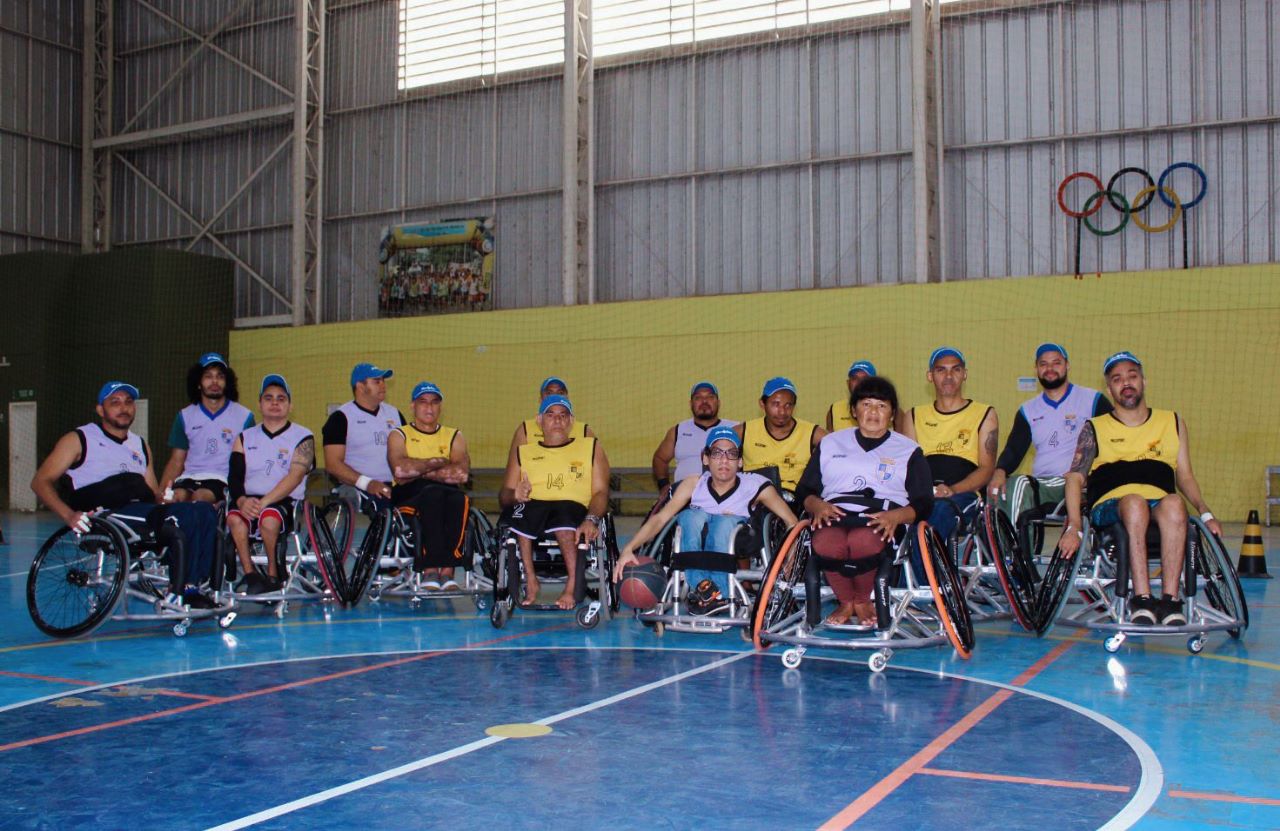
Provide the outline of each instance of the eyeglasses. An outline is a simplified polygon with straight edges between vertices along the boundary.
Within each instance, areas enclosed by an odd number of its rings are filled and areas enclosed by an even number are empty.
[[[736,449],[722,449],[714,448],[707,451],[708,457],[714,459],[720,458],[730,460],[738,460],[741,456],[740,450]]]

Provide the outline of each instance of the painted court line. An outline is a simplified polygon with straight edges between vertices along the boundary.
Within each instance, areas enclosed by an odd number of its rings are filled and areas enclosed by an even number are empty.
[[[917,774],[972,780],[1064,788],[1126,793],[1132,789],[1127,786],[1103,784],[1064,780],[961,771],[925,767],[918,769]]]
[[[1269,806],[1280,806],[1280,799],[1257,797],[1250,797],[1232,794],[1209,792],[1200,792],[1177,790],[1170,790],[1167,795],[1172,798],[1179,798]]]
[[[409,763],[304,797],[210,828],[209,831],[231,831],[248,827],[396,778],[466,755],[510,739],[503,736],[489,736]],[[755,654],[747,650],[711,663],[624,691],[615,695],[538,720],[532,723],[549,726],[586,713],[594,711],[721,667]]]
[[[27,673],[0,670],[0,676],[36,680],[85,687],[95,687],[103,690],[103,685],[98,682]],[[146,691],[146,695],[159,695],[205,701],[221,701],[219,697],[166,689],[152,689]],[[130,686],[122,683],[119,687]]]

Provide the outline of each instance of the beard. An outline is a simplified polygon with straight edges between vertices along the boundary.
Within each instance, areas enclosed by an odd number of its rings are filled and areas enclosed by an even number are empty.
[[[1067,377],[1064,375],[1052,380],[1047,380],[1042,377],[1037,379],[1041,386],[1046,390],[1055,390],[1061,387],[1067,383]]]

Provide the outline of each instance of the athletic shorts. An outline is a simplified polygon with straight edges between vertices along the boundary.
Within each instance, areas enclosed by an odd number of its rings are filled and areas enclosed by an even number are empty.
[[[1117,509],[1119,498],[1107,500],[1093,507],[1090,516],[1091,522],[1096,527],[1103,527],[1119,523],[1119,518]],[[1147,499],[1148,507],[1153,509],[1159,505],[1162,499]]]
[[[520,536],[531,539],[537,539],[544,535],[563,530],[576,530],[586,518],[587,508],[579,503],[565,500],[531,500],[523,503],[519,503],[503,511],[503,519],[513,532]]]
[[[173,482],[172,488],[176,490],[180,489],[189,491],[194,494],[197,490],[207,490],[211,492],[220,500],[225,498],[228,483],[215,478],[205,479],[181,478]]]
[[[263,509],[258,518],[251,520],[238,509],[234,508],[228,511],[228,518],[234,515],[239,517],[249,524],[249,530],[250,536],[260,536],[260,521],[269,516],[275,516],[281,524],[281,534],[289,533],[292,529],[295,500],[288,497]]]

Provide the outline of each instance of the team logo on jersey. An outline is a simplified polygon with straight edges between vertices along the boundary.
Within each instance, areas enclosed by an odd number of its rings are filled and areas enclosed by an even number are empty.
[[[1064,416],[1063,426],[1069,435],[1075,434],[1079,428],[1078,415],[1073,413],[1069,413]]]
[[[290,451],[286,448],[277,448],[276,458],[280,463],[286,462],[290,455]]]
[[[385,421],[386,425],[389,430],[394,430],[398,426],[395,420],[388,417]]]
[[[142,456],[136,451],[131,450],[130,453],[132,459],[135,464],[144,466],[145,462]]]
[[[1162,440],[1157,438],[1147,444],[1146,450],[1142,457],[1143,458],[1159,458],[1163,455]]]
[[[957,441],[961,449],[967,447],[972,437],[972,431],[968,429],[960,429],[957,434]]]
[[[584,464],[579,461],[574,461],[569,463],[569,472],[575,481],[583,479],[584,473]]]
[[[228,444],[232,443],[234,439],[234,432],[229,428],[224,427],[221,431],[221,436],[224,443]]]
[[[892,458],[881,457],[880,462],[877,467],[877,476],[881,482],[886,482],[891,479],[896,469],[896,460]]]

